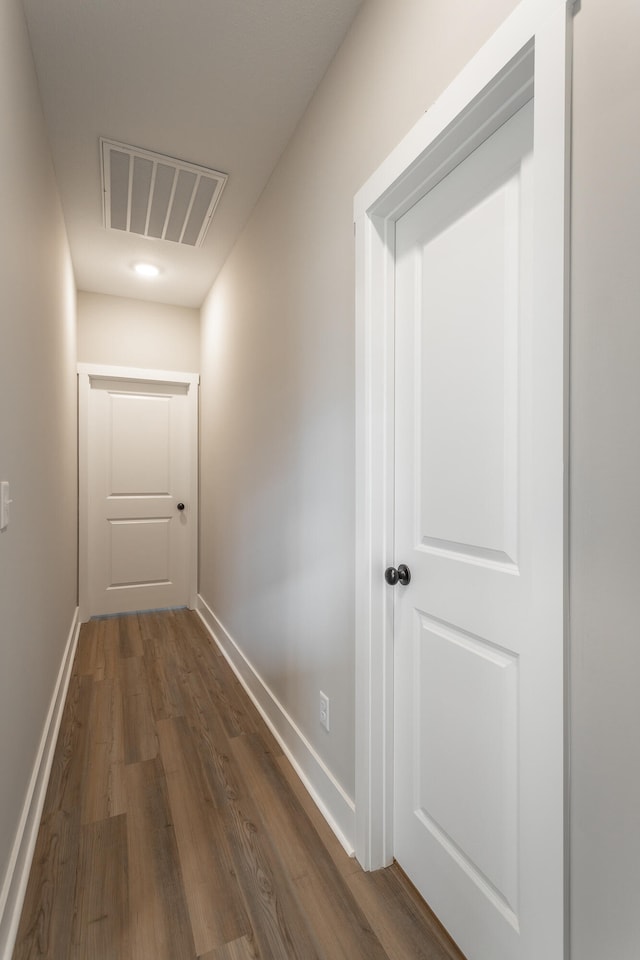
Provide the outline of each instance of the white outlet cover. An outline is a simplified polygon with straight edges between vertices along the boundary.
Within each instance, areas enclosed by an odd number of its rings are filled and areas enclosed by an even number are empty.
[[[328,732],[330,728],[329,703],[329,698],[321,690],[320,695],[320,725]]]
[[[12,502],[9,497],[9,481],[0,481],[0,531],[5,530],[9,524],[10,514],[9,505]]]

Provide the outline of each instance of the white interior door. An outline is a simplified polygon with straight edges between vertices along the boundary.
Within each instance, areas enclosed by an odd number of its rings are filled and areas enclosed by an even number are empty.
[[[537,866],[535,847],[559,841],[556,828],[562,807],[546,822],[547,783],[532,781],[531,772],[545,766],[537,733],[545,724],[544,645],[532,627],[534,609],[545,583],[536,576],[536,517],[532,511],[541,464],[532,462],[533,413],[545,394],[544,355],[532,351],[533,107],[531,101],[452,171],[398,221],[396,237],[396,563],[407,563],[413,576],[408,586],[395,585],[395,766],[394,855],[470,960],[520,960],[545,957],[545,934],[530,927],[527,900],[546,879]]]
[[[196,506],[194,492],[195,383],[161,382],[88,375],[86,422],[86,584],[88,616],[190,605],[193,589],[193,554],[196,531]]]

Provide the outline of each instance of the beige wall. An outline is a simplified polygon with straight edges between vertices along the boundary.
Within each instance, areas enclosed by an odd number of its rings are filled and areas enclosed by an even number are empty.
[[[44,128],[36,82],[21,5],[15,0],[4,0],[0,5],[0,206],[2,217],[0,238],[0,479],[10,481],[13,502],[10,526],[0,537],[0,891],[5,878],[37,751],[76,606],[76,376],[75,291],[62,216]],[[0,926],[0,954],[5,931]]]
[[[175,306],[80,291],[78,295],[78,358],[79,362],[190,372],[199,372],[200,352],[199,311],[192,308]]]
[[[640,955],[640,640],[640,274],[640,5],[637,0],[584,0],[575,21],[574,68],[573,263],[571,435],[571,601],[572,670],[572,960],[636,960]]]
[[[202,358],[202,477],[201,594],[351,798],[354,786],[354,254],[352,209],[355,192],[516,4],[514,0],[486,0],[481,5],[458,0],[435,4],[424,0],[369,0],[361,11],[305,115],[203,309]],[[318,724],[319,690],[331,699],[331,732],[327,735]]]

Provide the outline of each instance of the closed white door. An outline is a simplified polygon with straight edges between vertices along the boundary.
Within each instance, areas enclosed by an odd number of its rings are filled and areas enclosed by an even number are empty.
[[[89,375],[86,418],[86,582],[88,615],[110,614],[189,605],[192,590],[196,508],[193,495],[194,427],[192,420],[196,408],[193,399],[194,384],[117,379]]]
[[[534,513],[544,475],[544,450],[532,457],[536,418],[554,414],[545,410],[545,356],[532,328],[533,106],[530,102],[416,204],[396,225],[396,563],[410,567],[410,584],[395,586],[395,773],[394,838],[396,858],[470,960],[544,960],[561,954],[547,951],[543,917],[536,916],[536,903],[547,879],[543,867],[549,844],[562,843],[562,795],[545,781],[545,771],[554,768],[563,737],[562,727],[549,731],[545,707],[546,679],[562,659],[531,626],[536,603],[544,607],[544,519]]]

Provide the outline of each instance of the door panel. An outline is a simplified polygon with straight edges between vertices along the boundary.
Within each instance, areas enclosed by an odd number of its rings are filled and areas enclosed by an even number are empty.
[[[396,858],[471,960],[517,960],[526,956],[520,935],[523,870],[520,852],[528,822],[523,818],[522,773],[529,761],[527,745],[536,722],[535,708],[524,710],[520,690],[532,643],[528,615],[533,601],[531,573],[531,262],[533,111],[529,103],[416,204],[396,225],[396,561],[411,566],[411,584],[395,588],[395,751],[394,845]]]
[[[517,659],[475,638],[420,615],[417,620],[411,657],[414,673],[416,715],[414,807],[421,823],[481,888],[500,892],[505,906],[514,911],[517,898],[516,844],[517,758]]]
[[[519,177],[513,176],[478,203],[472,195],[464,212],[444,229],[431,237],[440,207],[446,204],[448,189],[442,188],[429,197],[429,232],[421,237],[413,272],[420,285],[416,292],[415,337],[419,345],[417,379],[419,395],[419,441],[421,455],[416,483],[420,507],[417,514],[422,542],[463,554],[495,556],[512,562],[517,531],[515,486],[516,482],[517,338],[518,246],[517,242]],[[421,317],[429,317],[429,322],[422,326]]]
[[[170,417],[172,397],[152,396],[108,392],[111,451],[111,496],[156,494],[169,496],[170,480]]]
[[[178,502],[189,501],[191,461],[188,392],[194,385],[117,380],[90,377],[88,412],[88,566],[89,605],[91,615],[187,605],[190,598],[190,545],[193,534],[189,504],[181,511],[177,509]]]
[[[110,539],[111,573],[108,588],[136,585],[169,583],[171,570],[170,553],[170,518],[143,519],[139,518],[128,520],[108,519]]]

